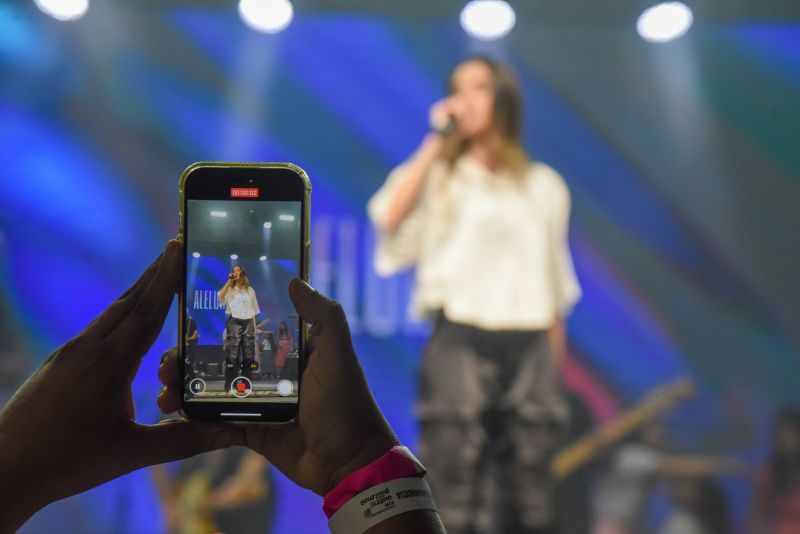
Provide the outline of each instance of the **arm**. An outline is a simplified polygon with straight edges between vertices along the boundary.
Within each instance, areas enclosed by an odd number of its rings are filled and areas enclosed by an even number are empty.
[[[251,286],[249,289],[251,300],[251,305],[253,309],[253,327],[254,335],[257,330],[257,326],[256,317],[260,312],[260,308],[259,308],[255,291]]]
[[[391,233],[395,232],[400,226],[417,201],[431,166],[441,155],[446,145],[452,143],[458,143],[462,137],[458,125],[466,110],[465,106],[463,101],[450,96],[436,102],[429,110],[429,125],[437,131],[453,120],[457,120],[455,131],[445,135],[432,132],[425,136],[420,146],[407,163],[407,175],[404,181],[395,193],[389,204],[388,212],[382,222],[383,229]]]
[[[233,280],[229,278],[221,289],[218,293],[218,296],[220,300],[224,300],[225,297],[232,284]]]
[[[385,229],[391,233],[396,231],[416,203],[425,182],[426,177],[431,166],[441,153],[444,141],[439,134],[430,133],[424,139],[419,148],[407,164],[407,173],[405,179],[391,199],[386,217],[383,222]]]
[[[550,342],[554,361],[559,368],[566,351],[566,330],[565,321],[562,319],[557,319],[548,330],[548,338]]]
[[[743,467],[738,461],[727,458],[688,456],[673,456],[667,455],[661,457],[658,462],[657,471],[663,475],[684,477],[701,476],[719,474],[742,474]]]
[[[552,233],[552,250],[555,296],[557,321],[563,322],[570,313],[574,305],[580,298],[582,293],[579,282],[576,276],[568,239],[569,223],[572,205],[570,192],[562,177],[554,169],[548,169],[552,174],[553,179],[552,198],[553,218]],[[566,347],[562,342],[561,346]],[[559,335],[556,331],[555,335]]]

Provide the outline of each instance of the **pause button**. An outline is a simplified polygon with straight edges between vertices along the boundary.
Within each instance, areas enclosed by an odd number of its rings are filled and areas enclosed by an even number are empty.
[[[189,384],[189,389],[193,395],[198,395],[204,392],[206,388],[206,384],[205,381],[199,378],[194,378]]]

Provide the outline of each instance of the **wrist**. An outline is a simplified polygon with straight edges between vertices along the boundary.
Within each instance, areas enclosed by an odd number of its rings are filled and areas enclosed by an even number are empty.
[[[436,160],[440,155],[443,149],[445,140],[442,135],[434,132],[428,132],[425,137],[417,153],[418,159],[425,163],[429,164]]]
[[[0,479],[2,483],[0,487],[0,501],[2,505],[0,509],[0,532],[15,532],[31,517],[49,502],[46,498],[41,495],[41,486],[30,482],[29,477],[17,466],[5,464],[0,464]]]
[[[422,478],[428,472],[408,448],[398,445],[391,448],[375,460],[348,475],[323,496],[323,510],[330,519],[329,525],[334,533],[355,531],[354,524],[362,522],[360,518],[365,518],[368,524],[375,523],[374,518],[391,508],[395,510],[387,515],[391,516],[415,509],[414,504],[421,504],[425,507],[433,506],[428,485]],[[401,506],[395,506],[393,491],[399,491],[395,499],[406,502]],[[423,503],[414,499],[408,500],[409,497],[423,497]],[[370,525],[361,525],[359,532],[364,530]],[[380,513],[373,508],[381,508]],[[377,522],[387,518],[382,516]]]
[[[435,528],[438,518],[436,514],[437,508],[433,500],[429,484],[420,476],[393,478],[394,479],[373,485],[353,496],[329,517],[328,526],[333,534],[360,534],[368,532],[444,532]]]
[[[330,492],[335,486],[350,474],[370,464],[379,458],[393,447],[400,444],[393,433],[382,433],[370,439],[356,451],[353,457],[330,471],[321,487],[320,495],[324,496]]]

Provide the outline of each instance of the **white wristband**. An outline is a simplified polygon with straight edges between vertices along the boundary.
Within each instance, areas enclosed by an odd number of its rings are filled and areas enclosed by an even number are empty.
[[[420,477],[411,477],[392,480],[372,487],[356,495],[344,504],[330,519],[328,523],[330,529],[333,534],[361,534],[373,526],[390,518],[405,512],[416,510],[437,510],[431,494],[430,488],[426,480]]]

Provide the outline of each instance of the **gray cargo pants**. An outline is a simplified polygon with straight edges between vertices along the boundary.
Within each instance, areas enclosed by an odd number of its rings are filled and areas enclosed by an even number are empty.
[[[546,331],[486,331],[440,318],[424,351],[420,369],[418,413],[420,420],[420,458],[429,470],[428,477],[443,521],[449,533],[488,532],[547,532],[553,521],[549,464],[568,416],[566,403],[561,393],[559,373],[554,364]]]

